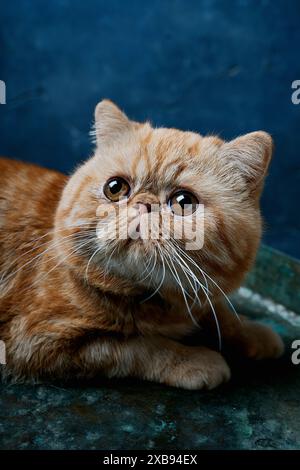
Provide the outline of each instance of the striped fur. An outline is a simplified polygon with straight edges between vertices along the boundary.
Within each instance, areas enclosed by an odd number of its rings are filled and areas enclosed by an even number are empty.
[[[226,295],[240,285],[254,261],[262,230],[259,199],[272,152],[272,138],[264,132],[256,132],[226,143],[216,136],[203,137],[195,133],[163,128],[153,129],[149,123],[141,124],[131,121],[110,101],[101,101],[96,108],[94,135],[96,145],[94,155],[69,178],[57,172],[2,158],[0,164],[0,338],[6,342],[8,364],[2,368],[4,378],[15,380],[64,377],[89,377],[101,374],[112,376],[133,376],[186,388],[212,388],[229,379],[230,369],[221,354],[201,346],[194,348],[181,345],[180,339],[195,328],[195,320],[210,336],[215,337],[217,319],[224,344],[230,343],[249,357],[277,357],[282,351],[282,341],[270,330],[249,322],[240,322],[226,306]],[[109,240],[105,232],[112,222],[112,209],[116,207],[121,215],[127,205],[134,211],[136,202],[161,204],[163,218],[169,218],[174,237],[177,225],[166,203],[169,195],[178,188],[190,189],[204,205],[204,246],[200,250],[185,252],[183,242],[165,241],[159,224],[160,239],[156,242],[148,241]],[[130,183],[132,190],[127,203],[113,203],[104,198],[103,187],[108,178],[121,175]],[[192,229],[193,215],[185,221],[185,235]]]

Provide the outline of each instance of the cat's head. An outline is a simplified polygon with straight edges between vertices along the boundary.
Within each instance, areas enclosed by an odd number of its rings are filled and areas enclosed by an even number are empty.
[[[110,289],[120,292],[133,285],[136,289],[178,289],[178,283],[187,295],[197,290],[199,295],[205,298],[207,292],[215,293],[228,292],[237,287],[253,263],[261,235],[261,219],[259,209],[259,199],[272,152],[272,139],[266,132],[253,132],[227,143],[215,136],[204,137],[196,133],[163,128],[152,128],[149,123],[140,124],[130,120],[112,102],[105,100],[96,106],[94,131],[96,146],[94,156],[81,166],[70,179],[64,191],[56,216],[56,238],[60,239],[61,258],[94,285],[109,280]]]

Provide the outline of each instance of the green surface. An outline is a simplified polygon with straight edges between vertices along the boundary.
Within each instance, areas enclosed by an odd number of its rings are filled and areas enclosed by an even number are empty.
[[[255,291],[260,293],[266,297],[272,298],[276,302],[281,304],[299,314],[300,314],[300,263],[299,261],[280,252],[264,245],[259,251],[256,261],[255,269],[249,274],[246,281],[246,285]]]
[[[240,358],[231,358],[233,377],[230,383],[211,392],[178,390],[155,384],[144,383],[133,380],[109,380],[68,385],[2,385],[0,395],[0,448],[5,449],[189,449],[300,449],[300,366],[293,365],[290,358],[292,351],[290,346],[293,339],[300,339],[300,327],[299,318],[291,313],[285,318],[285,311],[282,307],[265,309],[264,300],[254,295],[245,301],[245,297],[237,297],[235,301],[240,312],[245,312],[253,318],[260,318],[263,322],[272,326],[282,335],[287,346],[286,355],[281,360],[266,362],[241,362]],[[287,276],[294,276],[289,270],[294,269],[289,264],[280,283],[284,284]],[[256,285],[252,274],[251,286]],[[276,258],[270,262],[276,264]],[[267,249],[266,256],[270,253]]]

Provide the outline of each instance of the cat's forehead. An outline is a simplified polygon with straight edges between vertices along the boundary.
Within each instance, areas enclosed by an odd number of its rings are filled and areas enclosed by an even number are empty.
[[[119,173],[145,185],[154,183],[158,186],[163,186],[175,184],[184,184],[194,177],[196,177],[195,172],[204,160],[211,159],[213,155],[223,143],[218,137],[203,137],[199,134],[192,132],[186,132],[173,129],[167,129],[163,128],[153,129],[148,125],[144,125],[137,128],[134,137],[130,139],[123,145],[115,159],[116,169]],[[118,149],[114,150],[118,153]]]

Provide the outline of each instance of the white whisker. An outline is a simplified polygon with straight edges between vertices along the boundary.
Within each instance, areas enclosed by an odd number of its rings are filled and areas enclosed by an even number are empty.
[[[241,321],[237,312],[235,308],[230,300],[226,294],[222,289],[217,283],[217,282],[210,277],[188,254],[178,246],[177,247],[188,260],[201,272],[201,274],[204,278],[208,278],[217,288],[225,298],[229,305],[232,309],[238,320],[241,322]]]
[[[149,300],[150,299],[155,296],[155,294],[159,292],[160,288],[161,288],[165,279],[165,274],[166,274],[164,257],[161,249],[158,243],[156,244],[158,251],[158,252],[162,261],[163,268],[163,272],[161,280],[158,286],[153,293],[141,302],[142,303]]]

